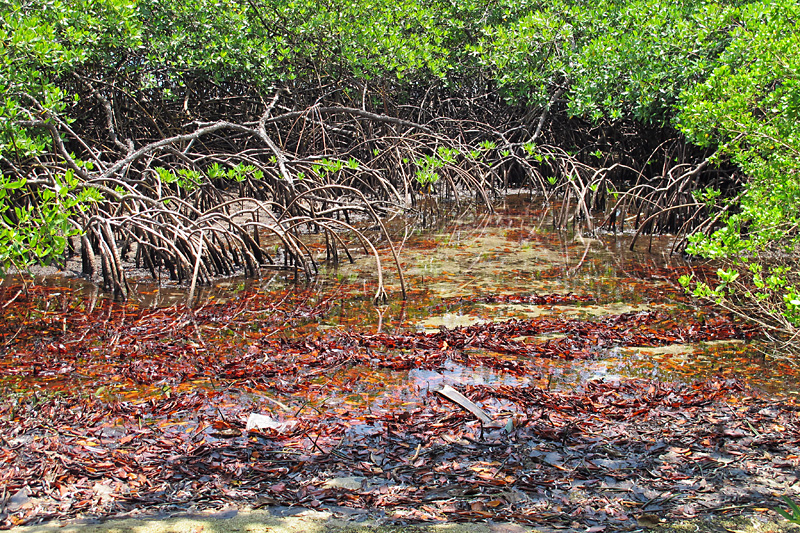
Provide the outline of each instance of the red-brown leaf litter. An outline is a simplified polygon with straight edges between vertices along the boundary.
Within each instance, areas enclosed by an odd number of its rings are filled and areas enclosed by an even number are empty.
[[[639,516],[653,514],[670,519],[771,507],[799,480],[800,420],[794,403],[764,398],[735,379],[713,378],[693,383],[667,383],[646,379],[589,380],[574,390],[552,390],[545,381],[520,383],[513,376],[541,377],[540,361],[590,359],[611,348],[753,338],[758,331],[712,314],[694,321],[654,310],[583,319],[547,315],[420,332],[400,325],[382,331],[373,327],[323,328],[315,324],[336,311],[346,293],[321,299],[310,291],[244,292],[227,301],[190,309],[180,306],[152,309],[78,297],[66,289],[15,286],[0,288],[0,384],[4,398],[0,407],[0,523],[3,527],[83,516],[106,517],[160,510],[208,509],[230,503],[253,506],[287,505],[329,509],[342,514],[375,514],[390,522],[503,520],[577,528],[634,529]],[[451,364],[488,369],[499,377],[492,383],[455,386],[467,397],[481,406],[493,421],[485,425],[429,388],[410,385],[409,371],[437,371]],[[489,295],[458,303],[584,304],[593,300],[581,295]],[[247,419],[254,413],[268,417],[269,426],[246,430]]]

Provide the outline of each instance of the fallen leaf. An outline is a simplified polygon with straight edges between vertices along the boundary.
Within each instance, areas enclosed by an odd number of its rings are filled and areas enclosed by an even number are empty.
[[[280,422],[267,415],[264,415],[256,413],[251,413],[248,418],[246,426],[246,431],[271,429],[276,431],[281,432],[294,426],[297,423],[294,421]]]
[[[452,402],[455,403],[478,418],[484,424],[490,423],[492,420],[484,410],[455,389],[448,385],[443,385],[441,389],[436,390],[435,392]]]

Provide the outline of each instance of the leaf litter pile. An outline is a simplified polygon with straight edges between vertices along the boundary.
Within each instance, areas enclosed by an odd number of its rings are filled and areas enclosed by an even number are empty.
[[[751,338],[758,332],[717,316],[695,321],[650,311],[580,320],[550,316],[490,322],[430,332],[413,330],[412,316],[384,328],[366,325],[338,328],[320,327],[342,304],[346,291],[324,298],[309,291],[253,292],[191,310],[180,307],[149,309],[75,297],[68,289],[7,287],[0,289],[3,328],[0,334],[0,526],[5,527],[48,520],[218,508],[229,503],[255,507],[279,505],[331,510],[347,516],[373,515],[389,522],[498,520],[596,531],[635,529],[654,516],[670,520],[706,514],[772,508],[782,495],[797,496],[800,459],[800,417],[792,402],[766,399],[737,380],[722,377],[685,384],[644,379],[588,380],[575,390],[553,389],[542,362],[592,359],[613,348]],[[410,379],[412,372],[437,373],[452,364],[483,368],[494,377],[483,384],[421,384]],[[575,295],[497,296],[459,299],[458,305],[509,302],[548,306],[586,303],[587,298]]]

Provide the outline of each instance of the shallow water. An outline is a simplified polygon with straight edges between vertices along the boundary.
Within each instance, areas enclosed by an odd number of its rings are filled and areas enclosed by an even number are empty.
[[[71,338],[66,317],[59,332],[58,324],[26,342],[31,353],[42,355],[42,369],[30,372],[18,370],[20,362],[8,348],[18,342],[6,334],[0,383],[12,389],[58,389],[85,388],[90,392],[129,401],[157,393],[204,387],[263,404],[263,396],[284,404],[297,405],[297,396],[236,380],[188,379],[179,382],[143,377],[142,362],[131,363],[141,354],[156,358],[173,343],[184,353],[211,350],[205,343],[224,345],[223,358],[249,353],[260,339],[316,337],[330,333],[395,334],[407,332],[419,335],[515,319],[562,319],[595,320],[626,313],[658,312],[675,324],[714,321],[715,313],[686,297],[675,280],[689,268],[681,257],[670,253],[672,242],[668,236],[644,241],[630,252],[631,235],[604,235],[596,240],[548,229],[546,209],[512,197],[493,213],[477,212],[434,230],[413,232],[400,225],[393,230],[409,293],[406,301],[401,300],[399,279],[386,248],[381,252],[389,303],[375,306],[375,262],[363,255],[356,263],[325,269],[311,286],[296,285],[284,274],[271,274],[259,280],[228,279],[200,291],[200,309],[233,318],[183,329],[165,324],[161,339],[137,338],[136,327],[114,325],[118,334],[83,348],[85,353],[69,355]],[[451,358],[437,369],[415,368],[400,371],[361,364],[345,364],[321,375],[303,377],[309,387],[327,392],[320,401],[328,408],[380,407],[421,401],[419,392],[446,384],[533,385],[552,388],[573,388],[590,379],[649,378],[670,381],[690,381],[712,377],[737,378],[768,394],[796,396],[799,389],[792,364],[769,355],[769,345],[731,340],[711,343],[675,344],[655,347],[613,346],[594,350],[591,358],[526,358],[527,374],[511,373],[478,364],[466,366]],[[125,315],[126,306],[108,303],[95,286],[80,280],[50,277],[36,282],[50,287],[41,316],[51,312],[49,302],[59,300],[58,309],[71,311],[69,324],[80,324],[79,313],[89,315],[105,304],[109,316]],[[179,309],[186,301],[188,291],[182,287],[159,287],[148,281],[134,283],[129,309]],[[590,302],[541,305],[488,297],[554,295],[591,296]],[[289,298],[289,319],[274,321],[270,301]],[[549,333],[512,339],[523,344],[560,340],[565,334]],[[136,315],[141,332],[152,330],[154,315]],[[496,353],[471,349],[470,355],[497,357]],[[231,315],[231,308],[246,300],[252,302]],[[62,355],[58,343],[67,342]]]
[[[631,235],[602,235],[597,239],[589,239],[567,232],[550,231],[541,208],[531,209],[513,199],[495,213],[466,218],[437,231],[414,235],[404,242],[401,255],[408,285],[415,291],[406,303],[374,308],[365,304],[370,292],[365,290],[361,302],[342,303],[341,312],[323,320],[324,327],[347,328],[354,324],[386,331],[393,328],[429,332],[517,318],[566,317],[590,320],[623,313],[657,311],[669,315],[677,323],[713,317],[715,312],[685,295],[676,280],[691,267],[680,255],[671,253],[672,237],[643,238],[631,252]],[[688,382],[713,377],[736,378],[768,394],[795,396],[799,393],[795,366],[789,361],[771,357],[769,344],[750,341],[732,340],[693,344],[676,344],[658,347],[622,347],[599,351],[594,359],[569,361],[545,359],[535,362],[541,376],[514,377],[485,367],[467,368],[453,362],[442,372],[412,371],[408,378],[415,388],[433,388],[441,384],[535,384],[557,388],[578,386],[589,379],[616,379],[635,377]],[[468,300],[479,295],[571,294],[594,296],[597,302],[566,305],[534,305],[526,303],[476,303]],[[369,262],[336,269],[337,279],[362,280],[370,273]],[[395,295],[399,287],[396,282],[389,284]]]

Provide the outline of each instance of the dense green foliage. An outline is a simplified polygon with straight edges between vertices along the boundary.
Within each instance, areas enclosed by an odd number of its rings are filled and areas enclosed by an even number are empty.
[[[730,5],[695,1],[667,2],[648,0],[609,3],[599,6],[590,3],[562,1],[545,3],[539,10],[525,10],[512,22],[485,29],[480,51],[481,62],[490,67],[499,84],[511,97],[541,104],[546,103],[558,85],[564,87],[569,114],[594,119],[634,119],[647,122],[668,121],[675,115],[678,97],[681,91],[707,76],[720,52],[727,44],[727,29],[737,12]]]
[[[346,1],[276,0],[0,0],[0,212],[0,267],[22,266],[63,254],[67,236],[82,231],[76,217],[97,202],[116,200],[107,183],[91,181],[97,166],[110,166],[139,145],[182,132],[205,108],[213,120],[226,119],[226,101],[246,98],[266,104],[276,89],[285,90],[297,105],[329,102],[396,116],[434,117],[471,108],[470,99],[493,93],[521,112],[516,147],[530,139],[537,120],[550,113],[612,128],[631,123],[678,128],[688,141],[712,155],[711,164],[734,164],[745,178],[743,192],[732,205],[714,190],[696,192],[697,199],[708,204],[711,217],[722,209],[715,232],[693,236],[687,250],[694,255],[726,261],[721,286],[695,285],[696,293],[731,305],[768,304],[766,314],[794,327],[800,323],[800,286],[797,281],[798,205],[800,198],[800,8],[795,0],[717,2],[702,0],[618,0],[601,4],[580,0],[501,0],[496,2],[393,0]],[[445,147],[417,159],[417,179],[427,185],[438,180],[441,152],[456,160],[458,154]],[[514,142],[489,151],[501,159],[513,153]],[[540,157],[536,150],[527,144],[522,157]],[[475,137],[476,143],[499,140]]]
[[[720,285],[713,288],[701,282],[695,292],[723,303],[750,302],[744,312],[760,311],[761,317],[790,329],[800,326],[800,275],[797,258],[800,251],[800,80],[800,4],[767,2],[753,5],[741,10],[739,22],[731,33],[731,42],[719,59],[714,70],[705,82],[693,87],[684,94],[680,119],[681,128],[692,141],[701,145],[711,144],[719,148],[717,157],[732,159],[748,177],[743,193],[735,205],[721,217],[722,226],[710,235],[696,234],[687,250],[694,255],[725,261],[726,265],[720,271]]]

